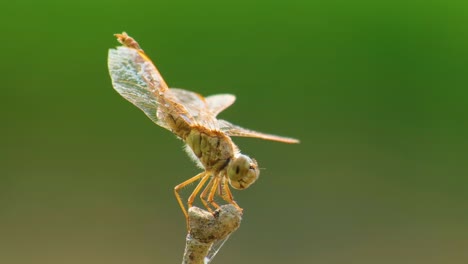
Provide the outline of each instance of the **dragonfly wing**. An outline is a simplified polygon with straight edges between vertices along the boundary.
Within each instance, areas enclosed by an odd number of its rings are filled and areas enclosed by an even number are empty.
[[[179,104],[184,106],[187,111],[194,119],[196,124],[205,127],[209,129],[216,130],[218,129],[218,123],[216,118],[209,106],[209,101],[201,95],[197,93],[190,91],[182,89],[176,88],[170,88],[167,94],[168,98]]]
[[[178,88],[169,88],[169,94],[172,94],[172,98],[177,101],[181,104],[185,106],[190,113],[194,116],[199,116],[200,112],[210,112],[214,117],[227,108],[233,104],[236,98],[234,95],[228,94],[219,94],[206,97],[206,98],[199,94],[194,92]]]
[[[208,107],[204,97],[197,93],[190,91],[182,89],[176,88],[170,88],[166,96],[172,100],[184,106],[189,113],[194,117],[200,116],[200,112],[206,111],[207,107]]]
[[[157,118],[162,114],[176,111],[178,115],[188,122],[192,121],[192,118],[183,107],[166,99],[165,95],[168,91],[167,85],[150,59],[140,50],[122,46],[115,49],[110,49],[108,57],[108,66],[114,89],[122,96],[140,109],[155,123],[167,129],[171,129],[161,118]],[[159,102],[164,102],[168,105],[160,107]]]
[[[226,135],[231,136],[245,137],[258,138],[266,140],[276,141],[280,142],[293,144],[294,143],[299,143],[299,140],[293,138],[285,137],[269,134],[267,134],[247,129],[241,127],[224,120],[218,120],[219,126],[220,128]]]
[[[108,66],[114,89],[127,100],[143,111],[153,122],[158,123],[157,110],[158,105],[156,96],[150,89],[147,78],[148,78],[148,73],[144,73],[144,69],[149,67],[150,62],[144,60],[137,50],[125,47],[119,47],[116,49],[110,49],[108,56]]]
[[[234,95],[228,94],[218,94],[216,95],[209,96],[206,98],[206,102],[208,105],[208,107],[213,114],[215,116],[216,116],[221,112],[230,106],[235,102],[236,98]]]

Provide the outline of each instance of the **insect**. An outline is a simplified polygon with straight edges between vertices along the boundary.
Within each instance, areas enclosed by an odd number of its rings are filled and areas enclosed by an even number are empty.
[[[154,64],[135,40],[124,32],[115,36],[122,46],[109,50],[108,59],[108,66],[114,89],[121,95],[144,112],[152,121],[160,126],[169,130],[186,143],[186,149],[188,153],[204,171],[193,177],[181,183],[174,188],[176,198],[188,222],[188,214],[180,195],[179,190],[196,181],[200,181],[188,199],[188,208],[191,207],[197,195],[201,192],[200,199],[204,206],[210,211],[220,206],[214,200],[216,193],[224,200],[242,210],[234,200],[229,185],[236,189],[245,189],[255,182],[259,175],[259,169],[256,160],[242,154],[230,138],[235,136],[244,137],[250,137],[289,143],[300,143],[297,139],[262,133],[240,127],[224,120],[216,119],[217,115],[235,102],[235,95],[221,94],[204,97],[194,92],[175,88],[169,88]]]

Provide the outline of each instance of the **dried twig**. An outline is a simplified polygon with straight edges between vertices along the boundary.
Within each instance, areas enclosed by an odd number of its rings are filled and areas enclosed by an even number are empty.
[[[242,212],[238,210],[235,206],[229,204],[222,206],[213,213],[201,209],[197,207],[192,207],[188,210],[190,226],[190,230],[186,238],[186,246],[182,264],[204,264],[206,260],[205,259],[209,253],[211,248],[214,243],[225,238],[235,231],[240,225]]]

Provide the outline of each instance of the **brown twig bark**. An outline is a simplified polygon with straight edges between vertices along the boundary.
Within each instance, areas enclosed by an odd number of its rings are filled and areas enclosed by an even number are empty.
[[[235,231],[240,225],[242,213],[234,206],[230,204],[222,206],[213,213],[204,210],[197,207],[191,207],[188,212],[190,229],[186,238],[186,245],[182,264],[205,264],[210,261],[209,256],[211,247],[217,242],[224,239]]]

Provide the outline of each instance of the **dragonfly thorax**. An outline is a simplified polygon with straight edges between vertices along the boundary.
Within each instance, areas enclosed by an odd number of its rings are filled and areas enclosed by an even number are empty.
[[[222,171],[238,151],[237,148],[230,138],[226,136],[221,132],[215,131],[204,131],[193,128],[185,139],[188,149],[189,155],[193,157],[205,170]]]

